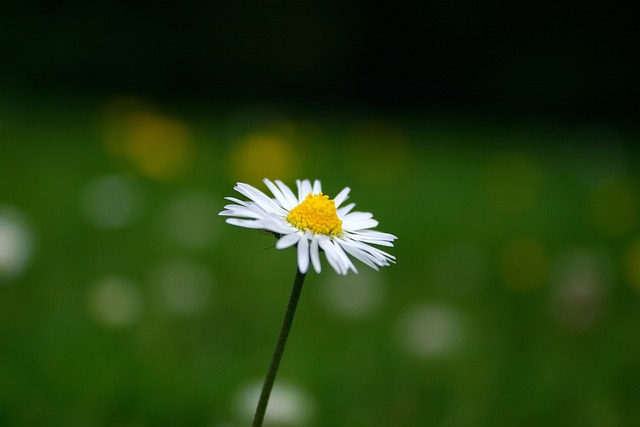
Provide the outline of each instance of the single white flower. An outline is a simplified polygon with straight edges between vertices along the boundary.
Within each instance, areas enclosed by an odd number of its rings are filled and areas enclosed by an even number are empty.
[[[395,257],[370,244],[392,247],[396,236],[370,229],[379,225],[371,213],[359,212],[351,212],[355,204],[341,205],[348,197],[350,189],[345,187],[333,200],[323,194],[320,181],[297,180],[298,193],[297,198],[288,186],[277,180],[273,182],[264,178],[265,183],[275,198],[270,197],[254,187],[244,183],[239,183],[233,188],[250,200],[245,201],[232,197],[226,197],[234,204],[228,204],[219,215],[233,217],[226,219],[227,223],[238,226],[269,231],[277,236],[276,249],[282,249],[297,245],[297,259],[299,271],[303,274],[307,272],[310,262],[317,273],[321,272],[320,250],[324,251],[327,261],[338,274],[345,275],[350,271],[358,272],[347,253],[374,269],[395,262]]]

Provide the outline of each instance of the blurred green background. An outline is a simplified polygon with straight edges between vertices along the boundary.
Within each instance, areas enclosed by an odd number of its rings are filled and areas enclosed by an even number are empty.
[[[338,277],[324,262],[322,274],[309,273],[269,408],[270,426],[635,426],[640,416],[640,310],[640,189],[637,115],[637,59],[622,42],[629,36],[631,15],[622,10],[529,5],[516,10],[505,2],[490,3],[481,11],[460,2],[388,11],[377,5],[285,2],[273,7],[251,3],[178,7],[133,3],[124,8],[105,2],[82,6],[72,2],[7,2],[2,19],[2,54],[7,59],[0,74],[0,426],[183,426],[236,427],[249,425],[295,274],[294,250],[275,251],[273,237],[227,225],[218,215],[237,180],[264,188],[261,179],[320,179],[330,197],[349,185],[357,210],[372,212],[383,230],[397,235],[396,264],[377,273],[358,263],[360,274]],[[609,23],[618,23],[614,31],[601,31]]]

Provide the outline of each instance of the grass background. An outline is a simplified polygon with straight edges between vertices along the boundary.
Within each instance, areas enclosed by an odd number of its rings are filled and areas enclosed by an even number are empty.
[[[272,237],[227,225],[218,215],[237,180],[262,187],[261,178],[282,179],[291,186],[297,178],[321,179],[326,193],[333,196],[348,185],[358,210],[373,212],[381,230],[397,235],[396,264],[377,273],[358,263],[361,274],[339,277],[323,262],[324,272],[308,275],[277,382],[292,392],[282,405],[284,414],[270,425],[349,426],[494,426],[499,425],[633,426],[640,415],[640,346],[638,301],[640,286],[639,198],[637,128],[592,120],[559,122],[534,116],[515,119],[438,114],[428,111],[342,111],[266,105],[239,105],[223,109],[204,106],[160,105],[138,97],[113,97],[96,103],[61,105],[54,102],[6,102],[0,110],[0,217],[32,236],[23,268],[11,267],[16,240],[0,233],[5,254],[0,267],[0,426],[248,426],[247,387],[262,382],[295,273],[295,252],[274,250]]]

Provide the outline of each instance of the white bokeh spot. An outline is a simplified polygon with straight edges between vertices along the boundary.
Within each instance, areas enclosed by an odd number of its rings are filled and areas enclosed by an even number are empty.
[[[286,427],[290,426],[292,427],[308,425],[312,419],[314,411],[314,403],[310,396],[300,388],[289,383],[277,380],[273,388],[270,397],[264,420],[264,427]],[[242,386],[236,394],[233,402],[234,408],[239,418],[247,426],[254,416],[262,387],[262,382],[253,382],[253,383]]]
[[[210,302],[212,290],[212,279],[210,271],[199,264],[187,260],[177,259],[162,263],[152,274],[152,285],[155,291],[158,304],[167,311],[179,315],[190,315],[200,313],[206,309]]]
[[[374,312],[380,305],[383,299],[385,288],[384,288],[382,275],[375,271],[362,269],[359,274],[337,277],[330,275],[325,275],[324,283],[319,287],[324,301],[330,310],[334,311],[338,315],[343,317],[355,319],[364,317]]]
[[[461,346],[464,336],[464,331],[462,318],[458,310],[451,306],[439,303],[426,303],[411,308],[403,314],[398,323],[396,331],[400,346],[408,353],[416,357],[428,359],[446,358],[455,354]]]
[[[120,175],[107,175],[91,181],[84,189],[81,200],[83,212],[87,219],[94,225],[101,228],[110,229],[118,228],[129,225],[139,217],[142,209],[142,192],[137,182],[130,178]]]
[[[172,200],[168,204],[160,213],[159,229],[162,236],[167,237],[174,243],[189,249],[202,249],[212,242],[216,234],[216,216],[218,205],[208,193],[196,191],[191,191],[179,195]]]
[[[32,256],[33,246],[33,234],[23,214],[14,208],[0,207],[0,280],[5,279],[11,279],[17,276],[25,270]]]
[[[94,319],[105,327],[114,328],[121,328],[129,326],[135,322],[139,316],[141,301],[140,293],[136,285],[128,279],[120,277],[111,276],[103,278],[94,283],[91,288],[89,293],[87,302],[89,311]]]

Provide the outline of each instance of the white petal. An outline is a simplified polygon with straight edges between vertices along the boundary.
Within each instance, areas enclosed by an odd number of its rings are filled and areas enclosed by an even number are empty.
[[[342,219],[355,207],[355,203],[351,203],[338,209],[337,210],[337,214],[340,219]]]
[[[379,263],[375,257],[368,253],[356,247],[349,244],[345,244],[344,241],[341,245],[344,250],[348,253],[353,256],[360,261],[377,271],[379,270],[377,264]]]
[[[374,230],[358,230],[352,231],[346,230],[346,234],[351,238],[358,241],[363,242],[384,246],[392,247],[394,246],[392,242],[398,238],[393,235],[386,233],[379,232]]]
[[[285,196],[277,186],[269,180],[265,178],[263,182],[264,182],[275,197],[283,208],[287,210],[291,210],[295,205],[291,206],[288,199]]]
[[[377,264],[383,266],[389,265],[389,262],[394,262],[395,257],[379,249],[372,246],[366,244],[360,241],[346,238],[343,237],[341,240],[341,245],[353,247],[369,255],[371,260]]]
[[[258,212],[252,209],[247,208],[234,205],[227,205],[224,210],[219,213],[220,216],[234,216],[252,218],[262,218],[267,214],[264,212]]]
[[[283,181],[276,180],[275,182],[289,202],[289,205],[294,207],[298,205],[299,204],[298,200],[294,194],[289,187],[282,182]]]
[[[304,180],[302,181],[298,180],[296,181],[298,188],[298,197],[299,203],[302,203],[311,192],[312,194],[312,188],[309,180]]]
[[[313,238],[311,241],[310,248],[310,254],[311,262],[317,274],[321,272],[321,265],[319,253],[319,249],[318,240],[317,238]]]
[[[343,229],[348,231],[352,231],[368,229],[376,227],[380,223],[373,219],[369,219],[361,218],[363,219],[349,220],[343,219]]]
[[[325,256],[330,265],[338,274],[342,274],[340,265],[335,254],[332,242],[328,238],[320,237],[319,236],[318,241],[320,248],[322,248],[325,253]]]
[[[280,238],[276,243],[275,247],[278,249],[284,249],[292,246],[296,244],[297,244],[300,239],[300,235],[296,233],[290,233],[292,234],[287,234]]]
[[[277,204],[270,198],[262,192],[249,184],[239,183],[235,188],[236,190],[250,199],[256,203],[260,207],[267,212],[273,213],[277,213],[281,215],[287,214],[286,212],[281,206]]]
[[[373,214],[366,212],[354,212],[346,215],[342,218],[343,224],[343,229],[349,231],[361,230],[376,227],[379,222],[373,219]]]
[[[313,186],[313,194],[318,194],[322,192],[322,188],[321,183],[319,180],[315,180]]]
[[[330,264],[339,275],[346,275],[350,269],[357,273],[357,270],[346,254],[339,245],[336,244],[328,238],[321,238],[319,241],[320,246],[325,252],[325,256]]]
[[[350,193],[350,188],[346,186],[334,199],[334,200],[336,208],[338,208],[348,197],[349,191]]]
[[[248,220],[233,218],[229,218],[225,221],[232,225],[234,225],[247,228],[258,229],[265,229],[264,225],[262,221]]]
[[[381,240],[393,241],[397,239],[397,236],[388,233],[384,233],[379,231],[373,230],[366,230],[361,233],[366,234],[366,235],[376,239]]]
[[[236,203],[242,206],[246,206],[250,203],[252,203],[253,202],[249,202],[238,199],[234,197],[225,197],[225,199]]]
[[[304,274],[307,272],[309,265],[309,251],[308,242],[306,238],[301,238],[298,243],[297,252],[298,267],[300,272]]]
[[[264,225],[266,230],[272,231],[282,235],[289,234],[296,231],[281,218],[272,216],[267,216],[261,220]]]
[[[341,245],[334,242],[334,246],[339,260],[343,269],[343,274],[346,275],[350,269],[357,273],[358,273],[356,268],[348,256],[343,249]]]
[[[368,219],[373,218],[373,214],[368,212],[353,212],[348,214],[342,219],[345,221],[355,221],[363,219]]]

